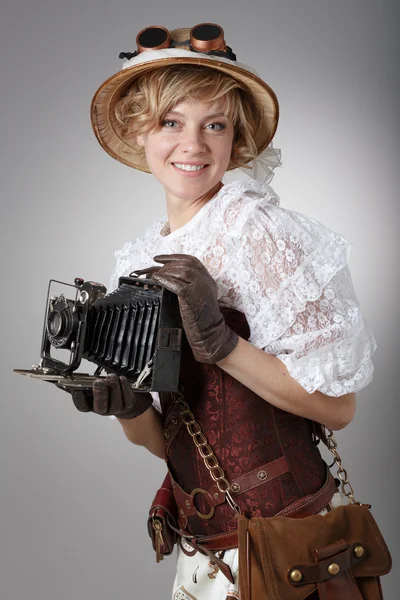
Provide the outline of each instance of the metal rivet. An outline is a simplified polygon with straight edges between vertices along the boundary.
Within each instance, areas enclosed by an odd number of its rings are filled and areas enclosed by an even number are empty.
[[[263,470],[262,470],[257,473],[257,477],[261,480],[263,480],[267,478],[267,472]]]
[[[167,440],[169,438],[170,434],[169,430],[167,429],[165,429],[164,432],[164,436]]]
[[[290,578],[296,583],[301,581],[303,577],[302,573],[299,570],[295,569],[290,572]]]
[[[218,492],[215,492],[214,494],[214,498],[216,498],[216,500],[219,496]]]
[[[340,569],[339,565],[336,563],[331,563],[328,567],[328,571],[331,575],[335,575],[339,573]]]
[[[177,424],[178,422],[178,420],[176,416],[175,415],[171,417],[171,421],[173,424]]]
[[[187,500],[185,500],[185,505],[186,503],[187,508],[190,508],[191,505],[189,501]]]
[[[239,490],[241,489],[239,484],[237,483],[233,483],[231,486],[231,490],[236,493],[237,492],[241,491]]]
[[[364,555],[365,551],[363,547],[364,546],[359,545],[353,548],[355,549],[353,550],[354,554],[357,558],[361,558]]]
[[[185,514],[183,510],[184,509],[180,509],[179,511],[182,516],[186,515]]]

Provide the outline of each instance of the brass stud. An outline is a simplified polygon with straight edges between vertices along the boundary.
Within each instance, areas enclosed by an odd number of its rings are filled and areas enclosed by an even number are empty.
[[[240,491],[240,489],[241,489],[239,484],[237,483],[233,483],[231,486],[231,490],[236,493]]]
[[[292,580],[293,581],[297,583],[301,581],[303,577],[302,573],[299,570],[295,569],[290,572],[290,577]]]
[[[257,477],[261,480],[265,480],[267,477],[267,472],[263,470],[262,470],[257,473]]]
[[[190,508],[191,505],[189,501],[187,500],[185,500],[185,505],[186,503],[187,508]]]
[[[335,575],[339,573],[340,569],[339,565],[336,563],[331,563],[328,567],[328,571],[331,575]]]
[[[219,495],[218,492],[215,492],[214,494],[214,498],[217,499],[218,499]]]
[[[167,440],[170,436],[170,433],[168,429],[165,429],[164,432],[164,436]]]
[[[353,551],[355,556],[358,558],[360,558],[365,554],[365,550],[364,550],[363,546],[359,545],[357,546],[355,546]]]

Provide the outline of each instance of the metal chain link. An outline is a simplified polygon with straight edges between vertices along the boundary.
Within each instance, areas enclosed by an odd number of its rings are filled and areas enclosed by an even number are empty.
[[[182,392],[180,390],[171,393],[174,403],[177,404],[179,414],[181,414],[183,423],[187,426],[188,431],[203,460],[205,465],[209,471],[211,477],[216,484],[220,492],[224,494],[227,501],[232,509],[239,513],[241,512],[239,507],[235,502],[230,494],[231,486],[211,447],[208,443],[208,441],[200,426],[196,420],[187,403],[184,399]]]
[[[174,402],[178,407],[178,412],[181,414],[183,423],[187,426],[187,429],[205,464],[217,486],[220,492],[225,494],[226,500],[233,510],[239,513],[241,512],[239,507],[234,501],[230,493],[231,486],[224,473],[206,437],[191,411],[189,406],[184,399],[182,392],[180,390],[171,393]],[[347,472],[343,467],[340,456],[337,451],[337,442],[331,429],[322,424],[323,431],[324,430],[328,448],[331,452],[337,467],[337,474],[341,484],[342,493],[347,496],[352,503],[359,504],[355,499],[353,488],[348,478]]]
[[[338,469],[337,468],[337,473],[338,477],[341,482],[341,489],[343,494],[347,496],[352,503],[356,504],[360,504],[355,500],[354,495],[354,491],[352,486],[348,478],[347,472],[342,465],[340,456],[337,451],[337,442],[333,434],[333,431],[323,424],[322,426],[325,431],[325,435],[327,442],[327,447],[331,452]],[[326,432],[330,432],[327,436]],[[345,487],[348,486],[348,489]]]

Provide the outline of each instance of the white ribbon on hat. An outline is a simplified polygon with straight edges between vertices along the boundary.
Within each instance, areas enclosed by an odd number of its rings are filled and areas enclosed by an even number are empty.
[[[226,172],[223,178],[223,182],[226,184],[238,179],[244,179],[242,173],[246,175],[246,179],[252,179],[267,184],[271,181],[274,175],[273,170],[277,167],[282,165],[281,158],[281,149],[275,148],[274,149],[272,141],[269,146],[257,157],[246,166],[248,167],[239,167]]]
[[[272,141],[270,144],[261,154],[248,164],[249,168],[239,167],[240,171],[241,171],[253,179],[255,179],[264,183],[269,183],[272,179],[274,175],[273,170],[277,167],[282,165],[281,158],[281,149],[274,148]]]

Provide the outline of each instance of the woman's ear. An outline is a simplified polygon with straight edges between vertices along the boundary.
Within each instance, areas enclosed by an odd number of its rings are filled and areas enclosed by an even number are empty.
[[[139,146],[143,147],[144,145],[144,138],[143,134],[140,134],[136,136],[136,142]]]

